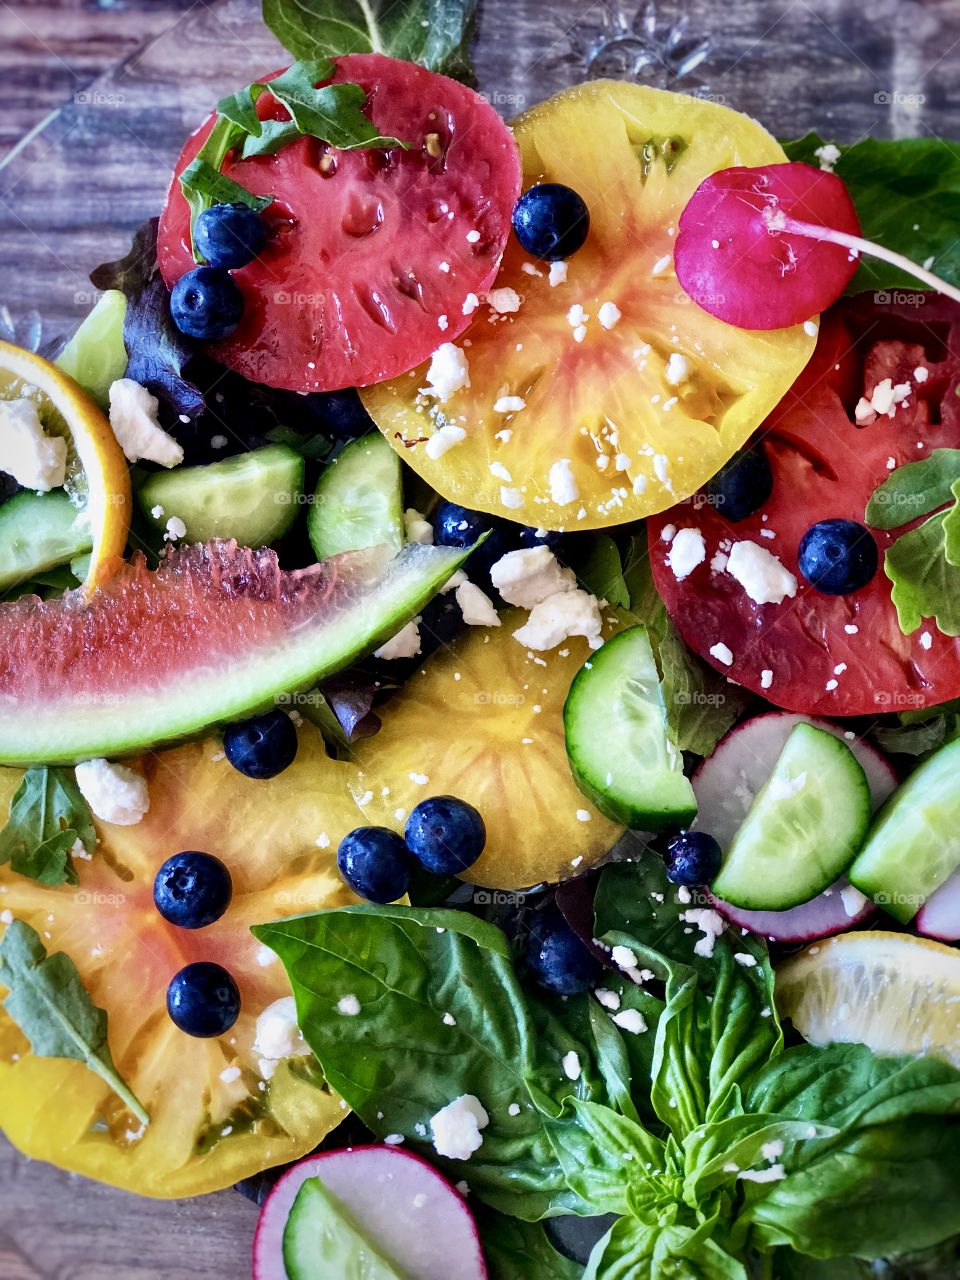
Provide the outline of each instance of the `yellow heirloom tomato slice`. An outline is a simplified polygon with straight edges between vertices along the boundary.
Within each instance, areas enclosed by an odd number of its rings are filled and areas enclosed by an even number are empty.
[[[811,355],[816,338],[801,327],[764,332],[741,330],[714,318],[692,303],[675,279],[672,252],[679,215],[704,177],[727,166],[772,164],[786,159],[778,143],[755,120],[712,102],[627,83],[598,80],[566,91],[522,115],[513,125],[522,156],[525,189],[540,181],[561,182],[580,192],[592,219],[586,244],[559,269],[531,260],[512,236],[494,289],[459,344],[470,382],[441,401],[428,381],[429,366],[362,391],[365,406],[401,457],[448,500],[537,527],[552,529],[596,528],[632,521],[664,509],[695,491],[742,445],[789,388]],[[444,451],[428,442],[443,426],[459,428],[440,440],[466,435]]]
[[[256,1016],[269,1004],[291,992],[283,967],[250,933],[251,924],[355,902],[337,874],[336,851],[340,839],[363,820],[351,794],[356,767],[328,758],[318,731],[305,723],[295,764],[269,783],[249,779],[234,771],[213,739],[145,757],[139,764],[149,781],[150,811],[138,825],[125,827],[96,822],[99,843],[94,857],[75,861],[80,886],[46,887],[0,866],[0,908],[3,920],[21,919],[38,931],[49,953],[63,951],[73,960],[93,1001],[107,1012],[110,1049],[118,1070],[152,1118],[144,1129],[99,1078],[80,1063],[35,1056],[18,1027],[0,1009],[0,1129],[26,1155],[143,1195],[172,1199],[220,1189],[272,1165],[293,1160],[312,1150],[345,1115],[342,1101],[326,1087],[313,1058],[290,1059],[265,1081],[254,1048]],[[221,857],[231,871],[235,895],[224,917],[206,929],[186,930],[167,924],[153,907],[154,875],[167,857],[191,848]],[[194,1039],[175,1028],[165,1010],[169,980],[185,963],[213,959],[234,974],[241,992],[242,1014],[230,1033],[213,1040]],[[0,769],[0,812],[4,813],[22,774]]]

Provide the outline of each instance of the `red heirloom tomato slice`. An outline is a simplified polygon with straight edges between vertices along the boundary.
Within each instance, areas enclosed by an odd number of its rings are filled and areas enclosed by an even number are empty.
[[[454,338],[471,322],[462,307],[468,293],[483,293],[494,280],[510,230],[512,211],[520,190],[520,157],[511,133],[491,106],[468,87],[414,65],[375,53],[337,58],[333,81],[359,83],[368,93],[367,114],[382,133],[409,143],[409,149],[338,151],[311,137],[297,140],[274,155],[227,160],[223,172],[252,192],[277,197],[264,215],[272,229],[268,247],[254,262],[234,273],[246,301],[243,322],[229,339],[209,346],[212,356],[253,381],[305,393],[369,384],[398,375],[424,361],[444,341]],[[159,261],[168,286],[195,265],[189,245],[189,211],[177,177],[195,156],[213,125],[213,116],[188,141],[178,161],[160,224]],[[256,105],[261,118],[286,116],[274,99],[265,93]]]
[[[810,586],[798,570],[798,547],[805,532],[816,522],[839,517],[863,523],[867,500],[895,467],[924,458],[936,447],[960,448],[960,306],[929,293],[866,294],[842,302],[824,316],[815,357],[758,434],[774,475],[771,497],[752,515],[733,524],[700,494],[648,520],[653,575],[669,613],[688,645],[735,681],[788,710],[817,715],[843,716],[922,707],[960,696],[960,640],[943,635],[930,619],[909,637],[900,631],[882,554],[901,531],[872,530],[881,556],[876,574],[866,586],[846,596],[828,596]],[[757,604],[725,567],[732,545],[747,540],[774,554],[797,579],[796,595],[779,603]],[[857,426],[854,407],[886,378],[912,388],[893,413]],[[703,534],[705,559],[678,580],[669,561],[671,532],[693,526]]]

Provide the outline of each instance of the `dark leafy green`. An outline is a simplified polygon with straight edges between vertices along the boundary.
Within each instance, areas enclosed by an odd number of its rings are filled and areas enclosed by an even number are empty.
[[[586,555],[572,564],[579,582],[592,594],[614,606],[625,610],[630,608],[630,595],[624,579],[620,553],[615,542],[608,535],[600,534],[591,539]]]
[[[264,22],[285,47],[299,58],[331,57],[351,53],[378,52],[417,63],[455,78],[470,81],[469,47],[474,28],[478,0],[419,0],[415,3],[399,4],[391,0],[263,0]]]
[[[583,1268],[554,1249],[541,1224],[530,1223],[495,1212],[482,1204],[477,1203],[471,1206],[481,1234],[490,1280],[581,1280]]]
[[[604,1003],[591,997],[559,1001],[520,985],[505,935],[462,911],[363,906],[255,928],[256,935],[280,954],[292,982],[302,1028],[328,1079],[378,1134],[393,1130],[426,1147],[430,1117],[460,1093],[475,1093],[491,1116],[480,1147],[467,1162],[442,1161],[450,1177],[465,1177],[478,1201],[525,1220],[566,1212],[619,1215],[595,1249],[585,1275],[600,1280],[736,1280],[781,1274],[796,1257],[823,1259],[823,1280],[860,1280],[852,1255],[875,1258],[942,1246],[960,1222],[960,1071],[932,1059],[880,1059],[860,1045],[785,1048],[774,1004],[773,972],[762,943],[721,927],[708,905],[668,883],[660,860],[645,851],[636,862],[609,866],[600,875],[595,904],[595,935],[604,946],[630,949],[602,979]],[[510,1230],[497,1218],[489,1228],[495,1276],[562,1276],[533,1226]],[[337,1015],[337,1000],[354,993],[362,1006],[356,1018]],[[643,1014],[640,1024],[622,1016],[629,1009]],[[813,1280],[812,1262],[794,1274]]]
[[[72,960],[63,952],[48,955],[37,932],[22,921],[14,920],[6,929],[0,948],[0,982],[9,990],[3,1007],[27,1037],[35,1054],[48,1057],[74,1059],[82,1062],[105,1081],[143,1125],[149,1124],[149,1115],[117,1072],[109,1049],[106,1012],[94,1005]]]
[[[160,274],[157,259],[157,233],[159,220],[155,218],[143,224],[135,233],[130,252],[118,261],[101,265],[91,273],[91,281],[99,289],[119,288],[127,298],[123,338],[128,357],[126,376],[144,385],[165,407],[168,419],[175,421],[182,415],[195,420],[207,407],[204,394],[188,375],[187,368],[194,354],[189,342],[176,328],[170,315],[168,291]]]
[[[482,1147],[456,1177],[467,1175],[471,1190],[502,1211],[531,1220],[556,1212],[586,1211],[584,1200],[564,1176],[563,1161],[592,1141],[563,1104],[567,1098],[604,1099],[603,1085],[586,1051],[547,1010],[527,1003],[513,970],[508,942],[497,928],[464,913],[446,910],[361,906],[254,928],[255,935],[279,954],[292,981],[301,1026],[329,1081],[375,1133],[401,1132],[411,1144],[424,1141],[431,1117],[445,1104],[468,1092],[480,1097],[490,1116]],[[363,1013],[355,1019],[337,1016],[337,1001],[347,993],[357,996]],[[562,1059],[573,1051],[585,1068],[575,1084],[564,1072]],[[514,1103],[522,1108],[516,1117],[508,1113]]]
[[[93,855],[96,847],[96,836],[89,808],[79,790],[71,771],[63,768],[40,766],[28,770],[11,802],[7,823],[0,832],[0,863],[9,862],[14,871],[46,885],[78,884],[78,877],[70,852],[79,841],[87,854]]]
[[[719,740],[741,716],[752,699],[747,692],[730,683],[689,650],[668,618],[665,607],[653,584],[645,533],[632,538],[626,555],[623,574],[633,616],[647,626],[660,672],[668,726],[672,740],[678,748],[705,756],[711,753]]]
[[[932,257],[932,270],[951,283],[960,284],[960,145],[940,138],[924,137],[890,141],[867,138],[849,146],[841,145],[835,172],[844,180],[857,209],[864,236],[921,263]],[[864,258],[848,289],[849,293],[898,287],[918,289],[915,278],[877,259]],[[816,151],[825,141],[814,132],[784,144],[788,157],[819,167]]]

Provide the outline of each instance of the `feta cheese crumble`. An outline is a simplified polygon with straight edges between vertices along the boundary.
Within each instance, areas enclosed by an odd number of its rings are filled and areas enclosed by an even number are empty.
[[[337,1005],[337,1010],[342,1016],[353,1017],[358,1015],[361,1011],[361,1005],[355,994],[347,994],[339,999]]]
[[[565,1076],[571,1081],[575,1081],[580,1078],[582,1071],[581,1063],[577,1053],[571,1050],[562,1058],[562,1065]]]
[[[550,262],[548,277],[550,287],[555,287],[567,282],[568,274],[568,265],[566,261],[561,260]]]
[[[132,379],[124,378],[113,382],[109,390],[109,414],[110,426],[128,461],[133,462],[145,459],[169,469],[182,463],[184,455],[181,445],[158,424],[159,401],[147,389]]]
[[[435,1114],[430,1121],[433,1145],[438,1154],[451,1159],[466,1160],[482,1146],[483,1138],[481,1132],[489,1123],[489,1116],[477,1097],[471,1094],[464,1094],[453,1100]]]
[[[695,908],[689,908],[681,914],[683,920],[696,926],[703,936],[695,943],[694,949],[696,955],[709,959],[713,954],[716,939],[721,935],[725,926],[722,917],[714,910],[710,908]]]
[[[599,322],[603,329],[608,331],[614,329],[622,317],[620,309],[611,301],[604,301],[598,309],[597,317]]]
[[[66,472],[67,442],[64,438],[47,436],[43,430],[36,403],[28,398],[0,402],[0,469],[12,477],[25,488],[42,493],[63,486]]]
[[[710,647],[709,652],[712,656],[725,665],[731,665],[734,659],[733,654],[729,647],[724,642],[718,642]]]
[[[563,507],[579,500],[579,490],[572,469],[570,459],[563,458],[554,463],[550,468],[549,483],[552,501]]]
[[[576,579],[573,571],[560,565],[551,549],[544,545],[509,552],[492,565],[490,572],[491,583],[507,603],[531,610],[541,602],[558,593],[572,592],[576,587]]]
[[[539,651],[552,649],[568,638],[579,636],[585,637],[592,648],[599,648],[601,644],[602,619],[597,598],[582,590],[576,589],[553,595],[533,607],[526,624],[513,632],[514,637],[527,648]]]
[[[748,541],[734,543],[729,553],[725,570],[741,585],[752,600],[757,604],[781,603],[785,597],[795,597],[798,585],[796,577],[785,568],[778,558],[759,544]]]
[[[265,1008],[257,1018],[253,1051],[262,1058],[274,1064],[289,1057],[309,1056],[311,1052],[302,1035],[297,1022],[295,999],[292,995],[277,1000]]]
[[[442,344],[433,354],[426,378],[428,386],[421,389],[421,393],[434,396],[443,404],[460,390],[470,386],[469,367],[466,354],[451,341]]]
[[[502,623],[491,600],[481,589],[471,582],[467,581],[457,587],[455,598],[461,610],[464,622],[470,626],[499,627]]]
[[[613,1023],[623,1030],[631,1034],[640,1034],[647,1030],[647,1024],[643,1016],[637,1009],[626,1009],[615,1013],[612,1017]]]
[[[820,169],[825,172],[832,173],[836,164],[841,156],[840,150],[834,143],[826,143],[815,149],[814,154],[818,161]]]
[[[180,517],[172,516],[167,519],[163,537],[165,541],[173,542],[181,539],[185,537],[187,533],[187,528],[184,521]]]
[[[679,530],[672,539],[666,561],[678,582],[684,579],[706,559],[705,541],[700,530],[694,527],[688,527]]]
[[[101,757],[76,765],[75,772],[77,786],[96,818],[115,825],[130,826],[138,824],[149,810],[150,802],[146,779],[140,774],[123,765],[111,763]]]
[[[664,373],[667,383],[672,386],[680,385],[688,378],[690,370],[689,362],[685,356],[677,352],[672,352],[667,362]]]
[[[424,515],[415,509],[409,507],[404,514],[405,535],[408,542],[424,545],[434,545],[434,532],[432,524],[426,519]]]
[[[451,449],[466,439],[467,433],[463,428],[453,425],[443,425],[429,439],[425,446],[425,451],[430,460],[437,460],[443,456]]]
[[[516,396],[501,396],[495,402],[493,406],[493,411],[500,414],[513,413],[523,410],[526,406],[526,402],[522,397]]]
[[[419,654],[421,650],[421,639],[419,629],[419,618],[408,623],[397,634],[376,650],[374,656],[383,659],[389,660],[413,657]]]
[[[500,287],[489,291],[486,299],[489,306],[499,314],[509,314],[516,313],[520,309],[522,302],[520,295],[511,287]]]

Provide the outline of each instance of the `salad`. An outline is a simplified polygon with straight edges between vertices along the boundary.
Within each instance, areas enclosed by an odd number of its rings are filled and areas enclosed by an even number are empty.
[[[0,341],[0,1128],[25,1155],[144,1196],[174,1199],[238,1186],[262,1206],[252,1260],[253,1280],[853,1280],[957,1275],[960,1253],[960,278],[957,149],[939,140],[777,141],[756,121],[709,100],[609,79],[577,85],[506,124],[471,83],[472,3],[426,3],[347,25],[329,5],[264,0],[263,17],[292,58],[220,100],[183,146],[162,212],[138,231],[129,254],[92,272],[100,301],[51,359]]]

